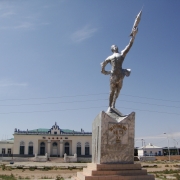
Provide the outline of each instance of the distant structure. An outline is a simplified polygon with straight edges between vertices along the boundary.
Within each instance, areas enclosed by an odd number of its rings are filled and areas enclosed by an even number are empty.
[[[63,157],[65,153],[68,156],[70,156],[76,154],[80,157],[82,156],[85,157],[90,157],[92,153],[91,150],[92,133],[90,132],[85,132],[82,128],[81,131],[77,131],[66,129],[61,129],[56,123],[49,129],[44,129],[42,128],[31,130],[22,131],[16,128],[15,127],[14,134],[14,139],[8,140],[0,141],[0,156],[11,156],[13,153],[13,157],[32,157],[40,155],[42,156],[47,154],[47,157]]]

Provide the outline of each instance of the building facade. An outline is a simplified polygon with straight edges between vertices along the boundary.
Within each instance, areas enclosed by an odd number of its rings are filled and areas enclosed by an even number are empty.
[[[148,145],[138,148],[138,156],[159,156],[163,155],[163,148],[161,147],[156,146],[150,143]]]
[[[76,154],[80,157],[83,156],[87,156],[87,157],[92,155],[92,133],[90,132],[85,132],[81,128],[80,132],[72,130],[66,129],[60,129],[56,122],[50,129],[39,129],[22,131],[17,129],[15,129],[14,134],[14,143],[11,143],[11,147],[7,148],[5,148],[3,144],[1,145],[0,143],[0,150],[1,154],[7,155],[8,151],[9,151],[9,154],[13,154],[14,157],[32,157],[36,155],[40,156],[44,156],[47,152],[47,157],[63,157],[65,153],[70,156]],[[11,152],[10,150],[7,149],[11,149]]]

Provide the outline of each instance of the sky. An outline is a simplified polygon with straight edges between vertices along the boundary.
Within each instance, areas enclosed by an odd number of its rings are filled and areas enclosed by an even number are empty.
[[[15,128],[22,130],[42,128],[51,128],[56,121],[60,128],[78,131],[82,128],[87,132],[91,132],[93,119],[102,111],[106,111],[108,107],[109,87],[109,76],[101,74],[101,68],[100,63],[112,54],[110,48],[112,44],[118,45],[119,50],[123,50],[130,40],[129,36],[136,16],[143,7],[142,15],[135,41],[124,61],[123,68],[131,68],[131,75],[124,78],[123,86],[115,107],[124,114],[136,113],[135,132],[135,146],[140,147],[143,141],[147,146],[148,142],[161,147],[170,146],[180,146],[180,79],[180,53],[179,49],[180,33],[180,21],[179,0],[160,0],[156,1],[142,0],[135,1],[129,0],[99,0],[95,1],[89,0],[26,0],[0,0],[0,121],[0,140],[12,138]],[[110,70],[110,64],[105,69]]]

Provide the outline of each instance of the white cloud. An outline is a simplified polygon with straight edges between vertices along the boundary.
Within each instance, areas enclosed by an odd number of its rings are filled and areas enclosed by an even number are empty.
[[[16,29],[20,29],[24,28],[28,29],[29,28],[33,28],[35,26],[31,23],[27,22],[23,22],[23,23],[14,27]]]
[[[13,82],[12,80],[6,79],[1,79],[0,82],[0,88],[6,87],[10,87],[14,86],[13,87],[15,86],[18,87],[16,86],[21,87],[25,87],[29,85],[26,83]]]
[[[99,29],[95,28],[91,28],[90,26],[86,25],[86,26],[79,30],[78,30],[72,34],[72,40],[76,42],[81,42],[88,38],[92,37],[94,33]]]
[[[1,18],[6,18],[15,14],[14,12],[6,12],[0,15]]]

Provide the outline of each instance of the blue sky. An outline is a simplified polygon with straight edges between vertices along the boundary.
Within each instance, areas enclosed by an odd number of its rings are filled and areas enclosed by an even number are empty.
[[[139,30],[134,43],[123,64],[123,68],[130,68],[132,71],[130,77],[124,79],[124,83],[116,106],[122,113],[127,114],[135,110],[136,114],[136,146],[141,146],[142,142],[141,139],[145,140],[146,144],[152,143],[158,146],[167,146],[167,137],[163,132],[167,132],[171,147],[180,143],[180,124],[179,120],[180,116],[180,85],[179,81],[180,73],[179,69],[180,65],[180,53],[179,49],[180,33],[180,13],[179,9],[180,5],[180,1],[176,0],[172,1],[164,0],[155,1],[143,0],[134,1],[126,0],[100,0],[96,1],[84,0],[55,0],[51,1],[47,0],[32,0],[26,1],[18,0],[14,1],[10,0],[0,0],[0,7],[0,123],[0,139],[11,138],[15,127],[21,130],[41,128],[50,128],[56,122],[63,129],[73,129],[78,131],[82,128],[86,131],[91,131],[92,122],[100,111],[106,111],[108,107],[109,85],[109,77],[100,73],[101,68],[100,64],[107,56],[111,55],[110,46],[113,44],[117,44],[120,50],[124,49],[130,39],[129,35],[136,16],[144,5],[141,21],[139,25]],[[106,69],[110,69],[109,64]]]

